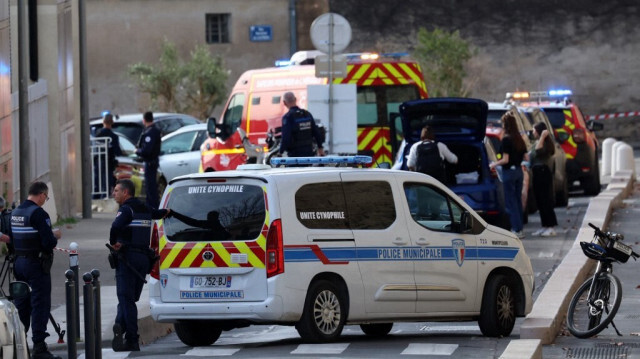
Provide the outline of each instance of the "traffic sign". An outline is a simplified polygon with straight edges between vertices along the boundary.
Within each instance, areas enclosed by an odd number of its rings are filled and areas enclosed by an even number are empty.
[[[350,42],[352,34],[350,24],[345,18],[338,14],[332,13],[325,13],[314,20],[310,29],[310,37],[315,48],[324,53],[340,53],[347,47]]]
[[[330,66],[329,55],[318,55],[315,59],[315,76],[318,77],[346,77],[347,73],[347,61],[345,56],[341,55],[333,55],[333,62],[331,65],[331,76],[329,70]]]

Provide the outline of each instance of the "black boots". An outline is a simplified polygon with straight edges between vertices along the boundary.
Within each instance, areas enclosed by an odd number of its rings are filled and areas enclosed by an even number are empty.
[[[140,349],[138,341],[133,342],[128,340],[124,340],[123,335],[124,334],[121,326],[116,322],[113,327],[114,337],[112,341],[112,348],[114,352],[135,351],[140,351]]]
[[[61,357],[53,355],[53,354],[48,351],[48,348],[45,342],[34,343],[33,351],[31,357],[33,359],[61,359]]]

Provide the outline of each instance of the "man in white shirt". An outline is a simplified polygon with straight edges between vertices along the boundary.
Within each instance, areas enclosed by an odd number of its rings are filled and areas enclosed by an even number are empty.
[[[435,141],[435,132],[427,125],[421,130],[421,141],[413,144],[407,157],[407,163],[409,170],[421,172],[430,175],[442,182],[445,180],[444,161],[454,164],[458,162],[457,156],[449,150],[447,146],[443,143]]]

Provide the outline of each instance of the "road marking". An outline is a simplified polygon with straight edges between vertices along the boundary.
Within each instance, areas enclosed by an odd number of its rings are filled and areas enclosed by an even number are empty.
[[[192,349],[181,355],[182,356],[195,356],[202,357],[223,356],[231,356],[243,348],[213,348],[203,347],[201,348],[197,347]]]
[[[300,344],[296,349],[291,352],[291,354],[340,354],[349,347],[349,343],[336,343],[332,344]]]
[[[550,258],[554,257],[556,253],[552,252],[539,252],[538,254],[538,258]]]
[[[115,352],[111,349],[102,349],[102,358],[105,359],[123,359],[127,357],[128,357],[131,352]],[[85,359],[86,357],[84,353],[80,355],[79,354],[78,359]]]
[[[476,331],[480,330],[478,325],[436,325],[434,326],[423,326],[419,328],[420,331],[441,332],[459,332]]]
[[[410,343],[406,349],[400,355],[450,355],[458,348],[458,344],[430,344],[414,343]]]

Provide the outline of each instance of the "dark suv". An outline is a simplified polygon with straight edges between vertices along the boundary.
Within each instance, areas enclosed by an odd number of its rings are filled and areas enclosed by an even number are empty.
[[[400,105],[400,114],[405,142],[401,158],[403,164],[398,168],[407,169],[406,158],[412,145],[419,140],[422,127],[428,125],[435,129],[437,141],[442,142],[458,157],[458,163],[454,165],[447,163],[445,184],[467,203],[489,223],[506,229],[510,229],[510,222],[505,211],[503,187],[496,171],[489,168],[489,163],[496,160],[492,145],[485,135],[488,107],[486,101],[470,98],[433,98],[429,99],[408,101]]]
[[[144,114],[138,113],[139,114],[114,115],[114,123],[112,127],[114,131],[122,134],[128,138],[134,145],[137,144],[144,127],[142,120]],[[173,113],[154,113],[154,124],[161,132],[161,136],[168,134],[184,126],[202,123],[197,119],[189,115]],[[91,120],[90,125],[91,135],[95,136],[96,131],[103,127],[102,118]]]

